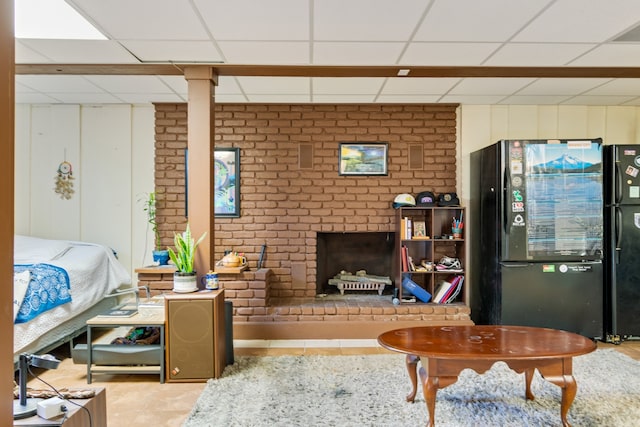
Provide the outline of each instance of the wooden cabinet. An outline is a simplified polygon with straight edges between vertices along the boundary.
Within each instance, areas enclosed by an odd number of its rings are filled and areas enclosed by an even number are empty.
[[[396,215],[396,269],[395,280],[399,302],[406,301],[409,294],[403,284],[403,280],[410,279],[412,283],[427,291],[431,296],[428,302],[433,303],[440,285],[444,281],[451,283],[461,281],[460,291],[451,302],[456,303],[467,303],[467,284],[465,278],[465,230],[463,225],[459,234],[454,235],[453,227],[456,221],[464,223],[464,207],[402,207],[397,209]],[[438,265],[442,260],[447,261],[454,265],[447,269],[439,269]],[[415,298],[417,303],[422,302],[419,298]]]
[[[166,377],[168,382],[192,382],[205,381],[210,378],[218,378],[222,375],[226,362],[225,321],[224,289],[210,290],[181,294],[165,294],[167,323],[166,328],[166,360],[167,372]]]

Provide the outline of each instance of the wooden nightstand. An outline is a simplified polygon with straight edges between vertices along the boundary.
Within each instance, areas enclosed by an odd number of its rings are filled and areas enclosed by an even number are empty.
[[[120,374],[145,374],[156,373],[160,375],[160,382],[164,384],[165,374],[165,360],[164,356],[165,342],[165,315],[163,310],[151,313],[138,313],[130,317],[109,317],[97,316],[87,320],[87,383],[91,383],[93,374],[113,373]],[[153,354],[158,366],[150,365],[136,365],[128,353],[132,346],[117,344],[94,344],[92,337],[92,330],[96,328],[104,328],[113,329],[121,326],[142,327],[155,326],[160,328],[160,344],[152,344],[138,347]],[[95,365],[93,352],[98,348],[105,353],[109,353],[111,357],[117,359],[120,352],[122,352],[123,367],[112,363],[108,365]]]

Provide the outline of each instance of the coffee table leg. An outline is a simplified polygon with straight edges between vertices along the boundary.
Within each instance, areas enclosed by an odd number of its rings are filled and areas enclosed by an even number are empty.
[[[415,397],[417,392],[417,364],[420,359],[418,356],[407,354],[406,357],[406,365],[409,376],[412,386],[412,391],[407,395],[406,400],[409,402],[414,402]]]
[[[535,370],[536,369],[530,368],[532,369],[526,369],[525,372],[525,393],[526,399],[530,400],[534,400],[534,396],[532,392],[531,391],[531,385]]]
[[[540,367],[539,370],[545,380],[558,386],[561,388],[561,419],[564,427],[571,427],[571,426],[567,419],[568,412],[575,398],[577,391],[577,384],[572,374],[571,358],[560,361],[562,373],[557,371],[559,370],[548,367]]]
[[[419,371],[421,382],[423,385],[423,392],[429,416],[427,427],[435,427],[435,410],[436,396],[438,388],[438,377],[429,377],[424,367],[421,367]]]
[[[567,416],[569,409],[572,404],[576,394],[577,390],[577,385],[574,378],[571,374],[570,376],[564,376],[565,381],[565,385],[562,389],[561,414],[561,418],[564,427],[571,427],[567,420]]]
[[[571,427],[571,426],[567,419],[568,412],[574,400],[577,390],[577,385],[575,379],[572,375],[564,375],[560,377],[550,378],[544,378],[548,381],[557,385],[562,388],[561,401],[561,419],[564,427]]]

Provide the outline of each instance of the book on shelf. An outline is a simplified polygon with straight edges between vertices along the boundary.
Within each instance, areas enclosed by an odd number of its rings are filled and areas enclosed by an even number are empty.
[[[103,313],[98,315],[98,317],[115,317],[122,318],[131,317],[138,313],[138,310],[135,308],[115,308]]]
[[[402,269],[402,271],[408,271],[408,249],[407,247],[403,245],[401,248]]]
[[[455,288],[451,294],[446,296],[445,303],[450,303],[454,301],[460,292],[464,281],[464,276],[459,276],[460,278]]]
[[[437,288],[436,287],[435,297],[433,298],[433,302],[438,303],[443,303],[450,302],[453,294],[458,290],[458,293],[461,287],[464,277],[458,275],[449,280],[444,280],[440,281]]]

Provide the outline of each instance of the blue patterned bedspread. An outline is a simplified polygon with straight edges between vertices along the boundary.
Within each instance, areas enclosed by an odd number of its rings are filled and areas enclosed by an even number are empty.
[[[14,265],[14,273],[19,273],[29,269],[31,277],[24,299],[14,323],[24,323],[34,318],[38,315],[60,305],[67,303],[72,301],[70,290],[70,283],[68,273],[62,268],[56,266],[40,263],[42,264],[22,265]]]

